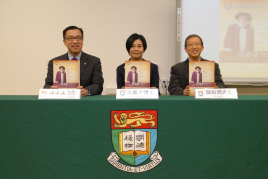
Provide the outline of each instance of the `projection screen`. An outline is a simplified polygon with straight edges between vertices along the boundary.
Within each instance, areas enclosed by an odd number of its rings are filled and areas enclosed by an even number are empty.
[[[183,61],[188,57],[184,50],[184,39],[191,34],[197,34],[203,39],[205,48],[201,55],[205,59],[219,63],[222,75],[225,82],[234,83],[268,83],[268,0],[200,0],[183,0],[181,5],[182,21],[181,61]]]

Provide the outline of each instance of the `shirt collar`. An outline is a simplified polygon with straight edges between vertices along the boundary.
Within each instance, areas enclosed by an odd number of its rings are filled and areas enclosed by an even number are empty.
[[[81,56],[82,52],[82,50],[75,58],[79,61],[80,61]],[[69,60],[72,60],[74,58],[68,51],[68,56]]]
[[[189,62],[190,61],[194,61],[192,60],[188,57]],[[200,57],[199,61],[201,61],[201,58],[203,57]]]
[[[238,22],[237,24],[236,22],[237,25],[243,28],[247,26],[248,26],[249,22],[245,23],[247,24],[242,24]]]
[[[142,61],[146,61],[146,60],[142,58]],[[131,57],[130,59],[127,61],[131,61]]]

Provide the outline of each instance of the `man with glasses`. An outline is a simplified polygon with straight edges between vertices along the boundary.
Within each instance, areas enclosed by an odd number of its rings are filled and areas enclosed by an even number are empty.
[[[53,59],[49,61],[48,68],[47,76],[45,82],[44,88],[57,89],[59,87],[53,86],[53,60],[80,60],[80,85],[77,89],[81,89],[81,96],[96,95],[101,94],[103,90],[103,86],[104,80],[102,74],[102,69],[100,59],[98,58],[83,52],[82,50],[83,44],[83,30],[75,26],[68,26],[63,32],[63,44],[67,47],[68,51],[67,53]]]
[[[204,48],[202,39],[198,35],[192,34],[187,37],[185,41],[185,50],[188,55],[188,58],[183,62],[177,63],[176,65],[172,66],[171,71],[170,84],[168,88],[170,95],[189,95],[190,92],[189,87],[189,61],[209,61],[204,59],[200,56]],[[214,88],[225,88],[224,82],[223,82],[218,63],[215,63],[215,78],[214,80],[215,84]]]

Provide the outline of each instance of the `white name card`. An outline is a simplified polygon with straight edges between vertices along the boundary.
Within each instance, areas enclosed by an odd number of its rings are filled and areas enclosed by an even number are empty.
[[[81,99],[81,89],[40,89],[38,99]]]
[[[116,94],[116,99],[159,99],[159,94],[158,89],[117,89]]]
[[[238,95],[237,90],[236,88],[220,88],[216,89],[195,89],[195,98],[198,99],[238,99]]]

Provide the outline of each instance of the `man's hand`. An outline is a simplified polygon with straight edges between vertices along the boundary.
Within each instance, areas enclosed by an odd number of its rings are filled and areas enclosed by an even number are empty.
[[[88,90],[83,88],[83,86],[79,86],[78,88],[77,86],[77,89],[81,89],[81,95],[84,96],[88,96]]]
[[[120,89],[125,89],[125,86],[124,86]]]
[[[216,83],[214,83],[214,89],[217,89],[218,87],[217,88]]]
[[[186,87],[183,92],[184,97],[185,96],[189,96],[190,92],[189,86],[186,86]]]
[[[187,86],[183,92],[183,95],[188,96],[189,96],[190,92],[189,86]]]
[[[56,86],[51,86],[50,89],[58,89],[58,87]]]

